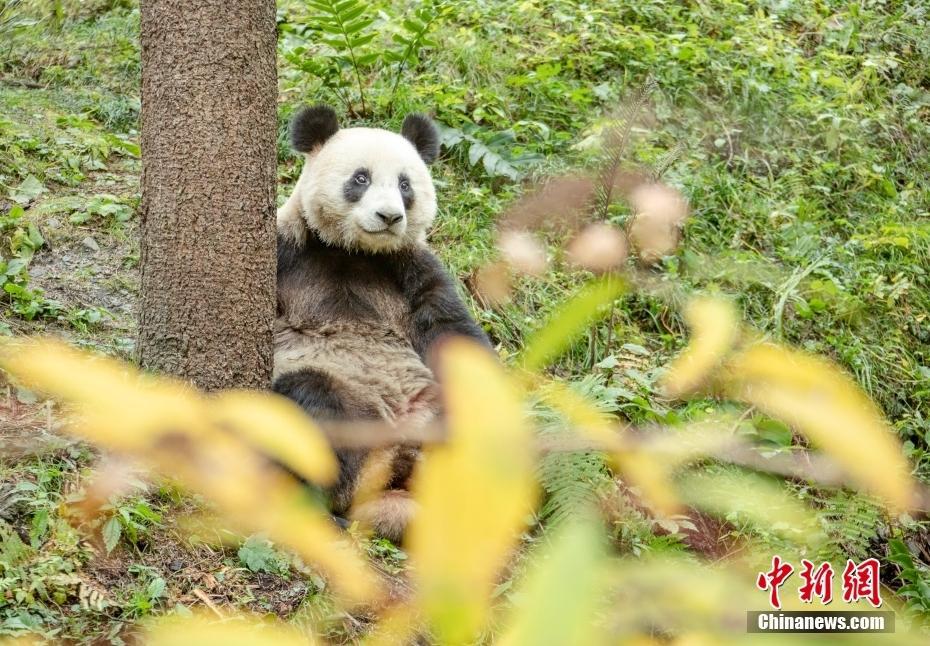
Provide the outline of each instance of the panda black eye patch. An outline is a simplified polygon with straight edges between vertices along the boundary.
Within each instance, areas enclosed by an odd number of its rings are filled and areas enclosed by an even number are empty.
[[[358,202],[366,192],[371,183],[370,172],[365,168],[357,168],[343,185],[343,194],[346,201],[350,203]]]
[[[410,209],[414,201],[414,192],[409,179],[405,174],[400,174],[398,178],[398,184],[405,209]]]

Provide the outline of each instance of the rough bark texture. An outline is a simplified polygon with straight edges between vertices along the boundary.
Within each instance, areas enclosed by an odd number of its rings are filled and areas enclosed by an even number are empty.
[[[222,0],[143,0],[141,4],[142,82],[142,132],[141,301],[139,357],[143,367],[178,375],[205,389],[269,386],[272,366],[272,337],[275,300],[276,52],[275,1],[226,2]]]

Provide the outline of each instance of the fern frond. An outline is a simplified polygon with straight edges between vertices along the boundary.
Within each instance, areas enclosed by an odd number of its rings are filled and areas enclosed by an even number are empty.
[[[371,63],[379,56],[376,52],[361,54],[357,50],[371,42],[377,34],[373,32],[366,32],[375,19],[366,16],[367,6],[359,0],[308,0],[308,5],[318,12],[312,17],[314,27],[322,33],[320,40],[345,58],[352,67],[357,82],[362,112],[367,113],[366,100],[360,67]]]
[[[687,147],[684,142],[678,142],[675,146],[658,160],[652,169],[651,178],[653,182],[658,182],[664,175],[667,171],[682,155],[686,151]]]
[[[545,455],[538,463],[537,475],[546,496],[541,512],[543,520],[553,526],[588,513],[597,506],[601,491],[612,482],[605,453],[593,450],[554,451]],[[557,446],[562,439],[569,441],[574,435],[562,416],[549,408],[538,407],[535,414],[539,421],[538,434],[547,444]],[[606,413],[616,410],[616,397],[609,389],[603,386],[596,377],[589,376],[571,386],[599,410]]]
[[[871,544],[879,537],[878,533],[882,525],[881,507],[862,495],[840,491],[823,501],[824,507],[819,514],[828,537],[819,554],[822,560],[843,561],[847,558],[859,560],[866,558],[869,554]]]
[[[657,86],[656,80],[650,74],[638,90],[632,99],[623,109],[615,122],[606,132],[604,150],[596,194],[596,213],[601,219],[606,218],[610,204],[613,198],[613,193],[616,177],[624,154],[626,150],[634,123]]]

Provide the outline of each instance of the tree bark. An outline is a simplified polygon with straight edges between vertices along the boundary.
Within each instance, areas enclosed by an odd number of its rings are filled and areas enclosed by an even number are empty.
[[[275,1],[226,2],[222,0],[143,0],[141,6],[142,86],[141,142],[142,148],[141,283],[138,355],[144,368],[175,374],[207,390],[232,387],[267,388],[272,368],[272,336],[275,301],[276,57]]]

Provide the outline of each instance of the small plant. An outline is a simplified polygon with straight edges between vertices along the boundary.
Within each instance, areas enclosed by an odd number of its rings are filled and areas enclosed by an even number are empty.
[[[378,559],[380,566],[391,574],[397,574],[401,572],[405,569],[408,558],[408,554],[388,540],[381,538],[374,538],[367,543],[367,553],[372,557]]]
[[[465,151],[469,166],[476,167],[480,162],[486,175],[491,178],[502,177],[515,181],[520,180],[532,165],[541,161],[543,156],[531,151],[515,152],[514,144],[516,137],[512,129],[491,134],[474,123],[466,123],[460,129],[438,124],[440,131],[442,145],[448,149],[460,149]]]
[[[129,567],[129,572],[136,575],[141,586],[133,591],[128,608],[131,615],[138,618],[151,614],[153,610],[159,607],[166,596],[166,582],[153,568],[138,564],[134,564]]]
[[[104,221],[117,224],[126,222],[131,219],[134,214],[134,208],[116,196],[109,194],[99,194],[91,197],[84,206],[82,210],[76,211],[69,217],[69,221],[74,224],[84,224],[90,221],[96,216]]]
[[[284,575],[288,572],[289,566],[286,558],[274,548],[273,543],[262,535],[257,534],[248,537],[239,550],[237,554],[242,564],[253,572],[261,572]]]
[[[322,43],[327,49],[323,51],[313,51],[302,45],[285,52],[285,58],[296,67],[317,77],[334,93],[351,116],[369,116],[372,104],[369,93],[368,79],[381,77],[387,82],[378,103],[391,114],[398,88],[405,72],[419,63],[421,49],[437,45],[428,35],[443,12],[444,6],[426,2],[402,19],[391,35],[392,46],[387,43],[379,43],[377,48],[371,46],[379,32],[371,28],[377,19],[368,15],[369,6],[357,0],[308,0],[307,5],[314,11],[301,22],[281,25],[284,30],[299,34],[312,33],[315,41]],[[360,105],[356,108],[353,92]]]
[[[159,525],[161,521],[161,514],[152,509],[146,500],[141,497],[132,497],[109,503],[104,509],[110,508],[112,515],[104,524],[101,531],[107,553],[111,553],[124,535],[134,547],[138,548],[140,543],[148,536],[152,528]]]
[[[924,565],[916,563],[906,543],[900,538],[890,539],[888,546],[888,559],[898,567],[898,578],[902,584],[897,593],[903,597],[909,610],[914,611],[918,618],[924,621],[930,612],[930,570]]]

